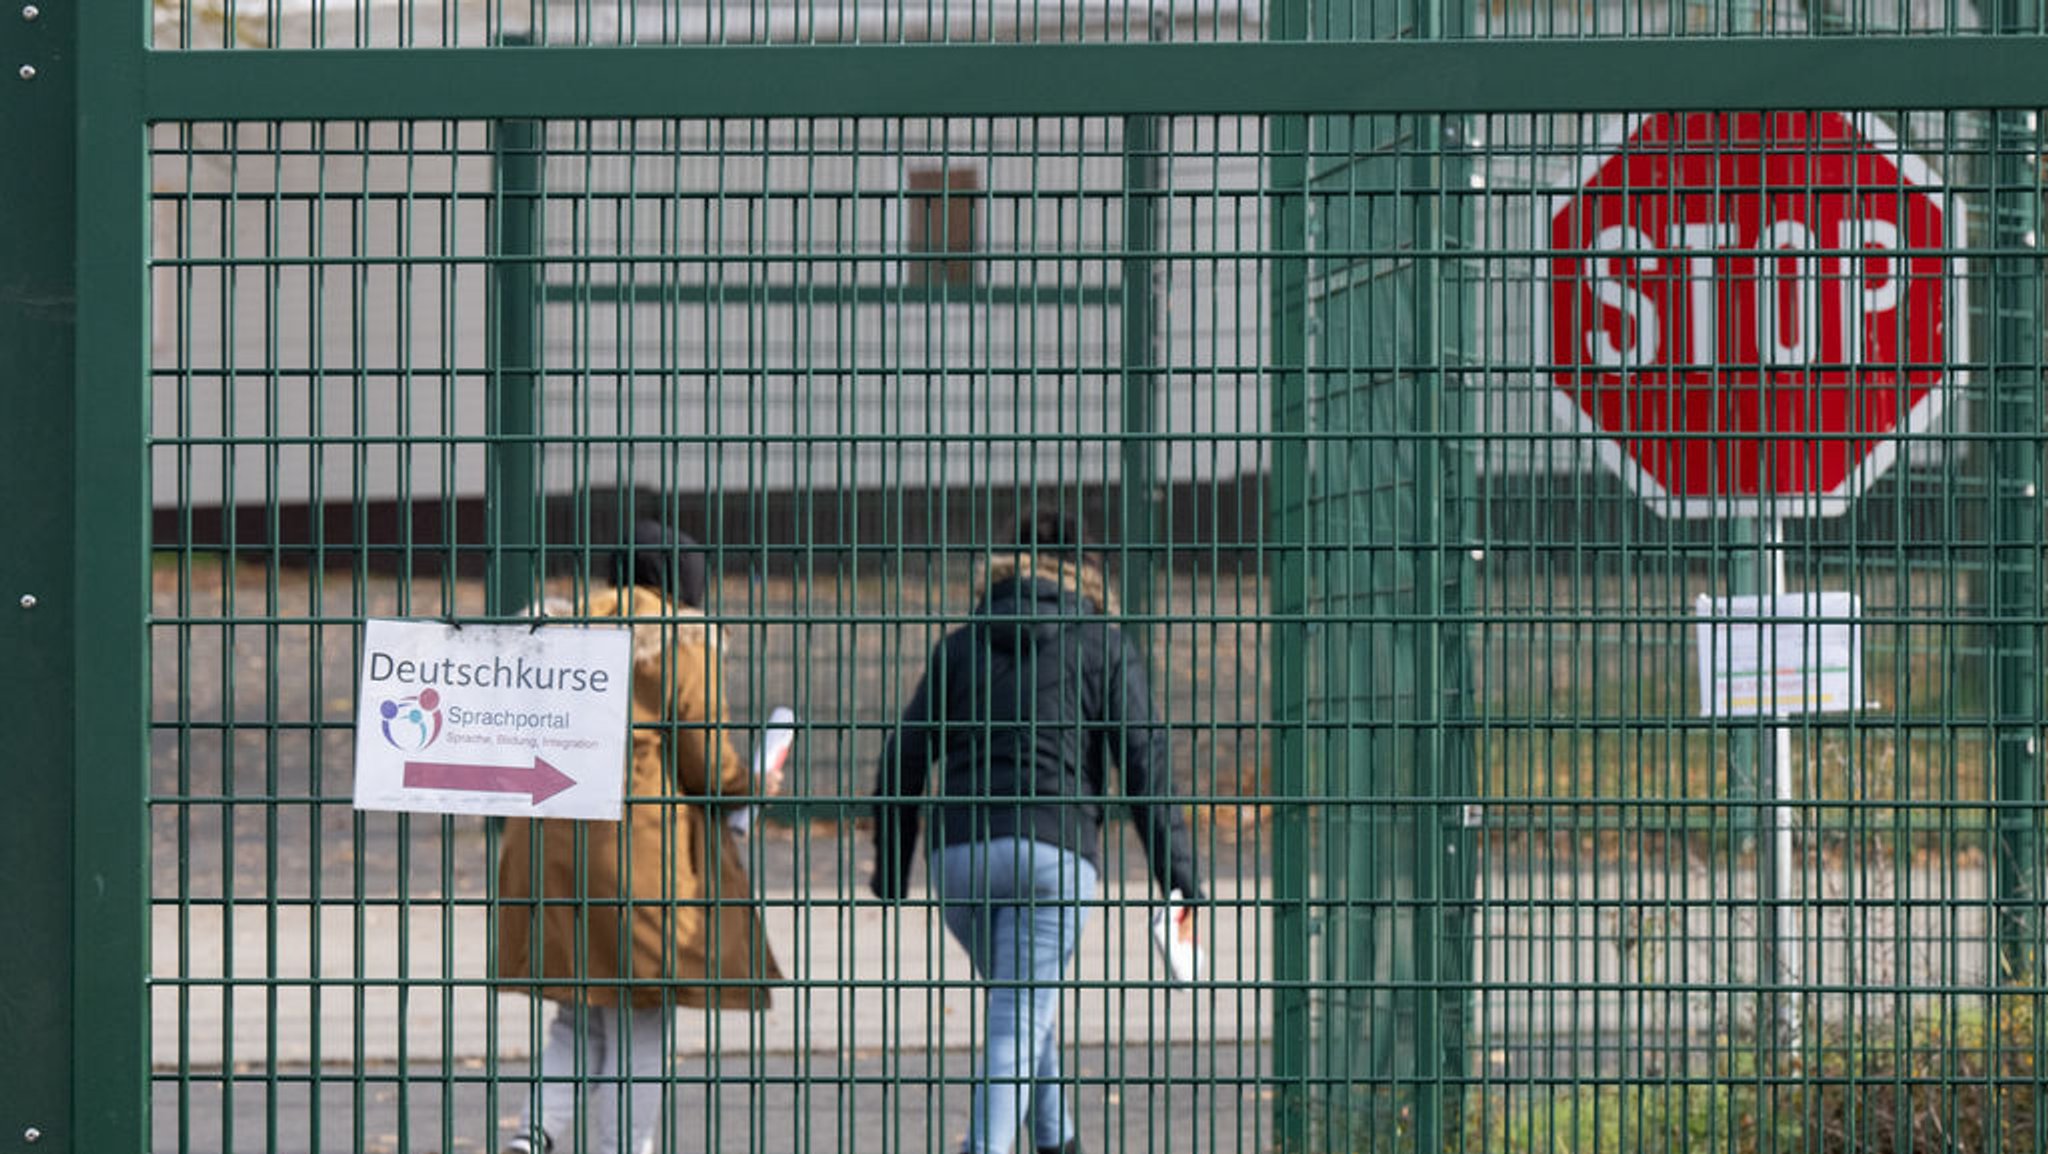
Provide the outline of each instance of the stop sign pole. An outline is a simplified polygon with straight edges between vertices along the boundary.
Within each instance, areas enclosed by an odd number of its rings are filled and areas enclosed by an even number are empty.
[[[1729,520],[1730,538],[1755,549],[1730,561],[1729,590],[1774,599],[1788,592],[1783,548],[1786,519],[1840,516],[1895,463],[1901,442],[1932,427],[1959,376],[1951,367],[1967,344],[1960,210],[1927,165],[1904,151],[1880,119],[1833,112],[1666,113],[1634,118],[1619,140],[1588,162],[1574,187],[1553,201],[1546,276],[1548,367],[1561,425],[1582,430],[1602,463],[1660,516]],[[1773,726],[1770,886],[1776,901],[1770,948],[1782,990],[1797,987],[1800,969],[1790,892],[1794,800],[1789,729]],[[1734,793],[1756,797],[1756,734],[1737,731]],[[1799,1025],[1780,998],[1779,1031],[1796,1039]],[[1737,808],[1744,832],[1754,829],[1754,811]]]

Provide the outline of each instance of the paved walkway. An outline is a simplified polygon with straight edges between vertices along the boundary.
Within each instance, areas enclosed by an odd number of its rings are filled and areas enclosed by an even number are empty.
[[[159,1069],[235,1067],[238,1063],[360,1065],[524,1057],[540,1017],[527,997],[486,993],[488,925],[481,870],[469,870],[446,899],[422,885],[410,901],[329,893],[319,901],[161,903],[153,909],[154,1059]],[[1755,873],[1694,859],[1656,870],[1583,860],[1550,867],[1486,863],[1479,876],[1473,1019],[1481,1043],[1554,1050],[1556,1041],[1601,1037],[1623,1022],[1639,1036],[1721,1034],[1753,1025],[1758,985],[1784,976],[1771,968]],[[749,846],[770,938],[789,981],[765,1016],[680,1014],[680,1053],[851,1054],[914,1047],[970,1048],[976,1035],[969,967],[917,890],[899,907],[866,896],[866,839],[783,829]],[[1068,1040],[1081,1045],[1266,1039],[1273,1005],[1263,989],[1273,951],[1270,886],[1258,862],[1211,861],[1213,901],[1202,926],[1213,982],[1199,993],[1166,987],[1145,924],[1154,900],[1134,842],[1110,843],[1111,868],[1079,954]],[[1981,985],[1987,978],[1988,902],[1982,868],[1943,869],[1932,860],[1903,874],[1849,874],[1839,866],[1798,870],[1790,925],[1800,945],[1795,981],[1828,990],[1812,1003],[1823,1018],[1849,1007],[1864,1021],[1891,1011],[1880,992]],[[1411,929],[1404,916],[1383,920],[1370,954],[1391,967]],[[1386,967],[1366,976],[1391,986],[1408,976]],[[460,850],[468,859],[485,857],[480,833]],[[1357,894],[1361,916],[1378,905]]]
[[[966,1053],[757,1055],[742,1063],[680,1059],[674,1073],[668,1154],[938,1154],[957,1150],[968,1125],[971,1065]],[[259,1151],[271,1154],[445,1152],[449,1154],[495,1154],[517,1123],[526,1065],[515,1060],[498,1066],[496,1087],[476,1066],[387,1068],[364,1073],[295,1071],[276,1079],[247,1078],[225,1095],[213,1085],[159,1085],[154,1108],[155,1151]],[[1063,1064],[1079,1134],[1089,1154],[1248,1154],[1273,1147],[1269,1051],[1264,1045],[1189,1045],[1146,1048],[1077,1046],[1066,1049]]]
[[[419,903],[413,906],[239,907],[230,919],[220,906],[158,908],[153,929],[154,973],[190,978],[191,987],[163,986],[155,999],[154,1061],[159,1068],[233,1066],[239,1063],[374,1065],[526,1056],[537,1029],[536,1004],[523,995],[492,996],[479,987],[487,972],[487,915],[481,904]],[[678,1013],[678,1051],[687,1054],[855,1054],[902,1048],[970,1048],[978,1034],[970,967],[917,890],[902,907],[867,899],[851,904],[785,888],[764,891],[761,902],[773,947],[790,981],[766,1015]],[[1219,884],[1206,931],[1214,981],[1205,991],[1168,989],[1150,943],[1146,905],[1098,906],[1077,959],[1068,1039],[1089,1045],[1264,1037],[1266,1000],[1257,987],[1270,939],[1269,913],[1256,886]],[[1145,901],[1129,888],[1109,902]]]
[[[517,1121],[532,1040],[549,1011],[521,995],[492,997],[471,985],[486,974],[485,910],[462,900],[395,905],[270,906],[158,908],[153,932],[157,975],[187,974],[197,986],[164,985],[155,998],[155,1148],[164,1151],[491,1151]],[[671,1153],[954,1150],[965,1130],[979,1014],[966,960],[916,893],[902,906],[835,900],[840,889],[800,890],[783,878],[761,894],[772,942],[792,981],[765,1016],[678,1012]],[[1161,986],[1142,905],[1099,907],[1087,929],[1061,1033],[1088,1150],[1237,1151],[1262,1148],[1270,997],[1256,984],[1271,932],[1258,886],[1218,885],[1207,931],[1215,982],[1202,990]],[[1139,901],[1143,878],[1104,891],[1105,902]]]
[[[392,904],[269,905],[158,907],[153,968],[161,982],[155,997],[156,1118],[159,1150],[487,1150],[498,1140],[485,1121],[516,1122],[527,1056],[548,1012],[522,996],[486,995],[486,910],[474,897]],[[792,842],[762,844],[764,916],[790,982],[766,1015],[678,1013],[674,1151],[949,1150],[964,1125],[979,1006],[964,957],[921,905],[840,900],[861,890],[822,846],[799,887]],[[1482,869],[1472,1023],[1473,1075],[1496,1080],[1645,1076],[1685,1071],[1713,1049],[1736,1045],[1773,1006],[1755,990],[1763,962],[1754,874],[1695,864],[1668,872],[1600,868]],[[1082,948],[1062,1030],[1092,1149],[1247,1151],[1270,1120],[1272,897],[1262,880],[1218,879],[1205,928],[1214,981],[1196,990],[1164,986],[1148,938],[1149,882],[1136,870],[1105,886]],[[1820,1024],[1883,1020],[1905,1009],[1914,991],[1983,983],[1985,907],[1981,870],[1944,871],[1929,864],[1890,887],[1823,871],[1797,888],[1803,982],[1825,990],[1804,1008]],[[1391,988],[1409,976],[1389,968],[1369,976]]]

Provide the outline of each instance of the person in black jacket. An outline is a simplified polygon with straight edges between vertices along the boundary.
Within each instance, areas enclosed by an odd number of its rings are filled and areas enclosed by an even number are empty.
[[[1103,810],[1112,765],[1159,887],[1191,903],[1203,897],[1197,866],[1180,810],[1171,799],[1167,734],[1156,716],[1142,656],[1118,628],[1103,574],[1071,519],[1048,515],[1021,528],[1013,555],[994,557],[971,621],[942,638],[881,757],[876,793],[874,894],[889,901],[903,897],[925,815],[933,819],[927,836],[928,876],[948,930],[961,943],[986,987],[986,1030],[966,1149],[972,1154],[1008,1154],[1025,1123],[1040,1154],[1077,1154],[1079,1146],[1061,1088],[1058,1047],[1052,1038],[1064,971],[1076,948],[1101,867]]]

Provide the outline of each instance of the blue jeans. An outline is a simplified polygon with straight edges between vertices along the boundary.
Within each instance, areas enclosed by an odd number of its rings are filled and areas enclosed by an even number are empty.
[[[1060,1057],[1054,1029],[1059,1012],[1063,971],[1078,945],[1097,880],[1097,870],[1079,855],[1031,839],[1005,838],[946,848],[933,855],[931,877],[937,881],[945,926],[969,954],[977,976],[986,981],[985,1042],[973,1100],[967,1150],[972,1154],[1008,1154],[1027,1115],[1035,1147],[1058,1147],[1075,1134],[1060,1082]]]

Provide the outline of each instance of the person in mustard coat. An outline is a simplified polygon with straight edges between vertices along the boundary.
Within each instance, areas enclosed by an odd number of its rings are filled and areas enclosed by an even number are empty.
[[[507,1154],[569,1153],[582,1091],[598,1127],[592,1151],[649,1154],[661,1133],[663,1060],[671,1048],[671,1010],[676,1006],[759,1012],[769,1005],[768,983],[781,977],[754,903],[740,848],[725,820],[726,802],[778,789],[779,781],[756,782],[725,736],[718,628],[704,617],[705,566],[691,539],[655,522],[642,522],[616,560],[617,587],[592,593],[581,612],[558,600],[542,611],[595,623],[618,617],[631,621],[633,663],[631,748],[626,773],[623,822],[512,818],[502,833],[495,915],[497,974],[504,984],[558,1004],[538,1059],[538,1093],[529,1093]]]

